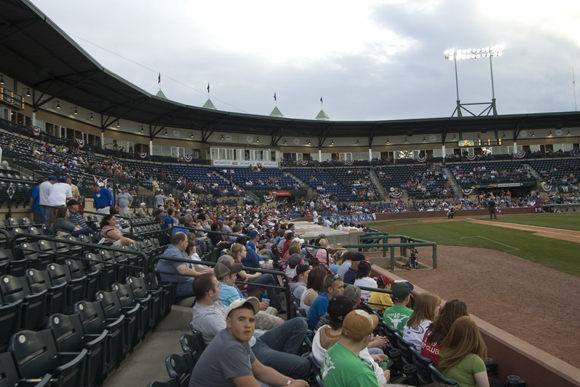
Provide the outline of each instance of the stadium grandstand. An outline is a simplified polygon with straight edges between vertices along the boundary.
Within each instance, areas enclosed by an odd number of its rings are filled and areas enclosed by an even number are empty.
[[[216,351],[211,344],[225,338],[210,329],[215,318],[206,308],[213,302],[225,302],[215,287],[232,290],[234,298],[255,296],[261,300],[255,324],[267,332],[250,351],[269,371],[258,372],[273,384],[335,386],[326,376],[329,366],[316,360],[320,339],[309,313],[326,301],[321,314],[327,330],[337,330],[329,302],[350,302],[348,312],[357,307],[380,320],[360,337],[374,333],[370,355],[372,385],[400,384],[422,386],[437,382],[457,387],[450,368],[440,367],[420,349],[423,335],[413,348],[412,337],[390,325],[385,314],[365,297],[370,282],[383,288],[376,291],[398,306],[426,303],[429,296],[420,288],[401,290],[393,281],[405,283],[404,275],[376,265],[365,275],[363,262],[374,222],[435,217],[541,212],[555,205],[579,205],[580,112],[371,121],[331,121],[325,113],[312,120],[235,113],[217,110],[211,102],[203,107],[187,106],[147,92],[102,67],[28,0],[0,0],[0,58],[0,224],[0,386],[176,386],[219,385],[212,368],[199,370]],[[560,360],[545,363],[509,341],[506,333],[476,318],[491,359],[504,359],[501,365],[485,358],[491,384],[517,373],[531,385],[578,386],[580,382]],[[308,300],[293,293],[301,286],[327,300]],[[268,341],[274,331],[287,336],[281,346]],[[355,272],[349,293],[342,285],[349,271]],[[317,269],[318,283],[300,279]],[[352,315],[342,315],[345,332]],[[231,311],[222,304],[221,321]],[[355,299],[334,296],[355,292]],[[428,312],[420,322],[436,318]]]

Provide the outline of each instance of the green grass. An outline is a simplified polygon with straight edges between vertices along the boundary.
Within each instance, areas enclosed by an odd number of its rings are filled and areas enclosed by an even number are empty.
[[[525,225],[537,226],[555,228],[577,231],[580,231],[580,213],[562,213],[558,214],[547,214],[537,215],[515,216],[499,219],[497,221],[505,223],[513,223]]]
[[[435,242],[442,245],[461,246],[492,249],[509,253],[520,257],[575,276],[580,277],[580,262],[578,255],[579,244],[571,242],[537,236],[531,232],[509,229],[466,222],[443,222],[431,224],[420,224],[415,226],[399,227],[392,230],[391,234],[402,235]]]
[[[421,221],[419,220],[414,220],[411,219],[407,220],[387,221],[368,223],[368,225],[372,228],[386,226],[396,225],[405,224],[419,223]]]

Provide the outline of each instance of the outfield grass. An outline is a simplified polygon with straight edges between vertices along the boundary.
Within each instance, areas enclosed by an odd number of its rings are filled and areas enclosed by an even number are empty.
[[[417,220],[410,219],[406,220],[387,221],[368,223],[368,225],[372,228],[384,226],[388,226],[395,225],[405,224],[420,223],[420,220]]]
[[[561,213],[559,214],[555,213],[553,214],[547,214],[514,216],[498,219],[497,222],[509,223],[513,223],[525,225],[537,226],[555,228],[577,231],[580,231],[580,213]]]
[[[431,224],[420,224],[415,226],[401,227],[391,230],[390,234],[403,235],[434,242],[443,245],[461,246],[492,249],[509,253],[540,264],[580,277],[580,259],[578,259],[578,251],[580,244],[572,242],[537,236],[531,232],[515,230],[460,221],[451,221]],[[486,261],[482,260],[482,264]]]

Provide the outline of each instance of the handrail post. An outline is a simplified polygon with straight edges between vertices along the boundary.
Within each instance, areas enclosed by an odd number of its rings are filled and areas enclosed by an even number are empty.
[[[393,271],[395,267],[395,250],[392,246],[391,248],[390,261],[390,270]]]
[[[437,267],[437,245],[435,242],[433,245],[433,251],[432,255],[433,263],[433,268],[436,269]]]

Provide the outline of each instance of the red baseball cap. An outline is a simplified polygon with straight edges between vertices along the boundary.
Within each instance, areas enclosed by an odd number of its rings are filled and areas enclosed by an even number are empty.
[[[389,283],[394,284],[395,282],[394,280],[385,275],[381,275],[377,280],[378,287],[379,286],[384,286]]]

